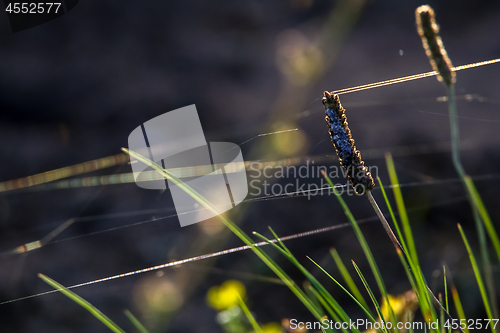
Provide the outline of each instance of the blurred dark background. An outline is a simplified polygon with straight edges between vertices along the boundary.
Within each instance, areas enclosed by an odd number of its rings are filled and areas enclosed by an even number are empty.
[[[321,93],[432,70],[415,29],[414,11],[422,1],[325,1],[303,0],[277,1],[84,1],[56,20],[18,33],[12,33],[6,15],[0,22],[0,181],[8,181],[116,154],[127,145],[128,134],[140,124],[163,113],[191,104],[196,104],[207,140],[241,143],[263,133],[295,128],[299,131],[257,138],[241,146],[245,160],[274,161],[294,157],[324,165],[338,165],[325,125]],[[50,244],[26,254],[4,255],[0,258],[0,302],[50,290],[36,275],[41,272],[66,286],[241,245],[241,241],[224,229],[216,219],[181,228],[175,216],[128,227],[122,226],[175,214],[169,192],[149,191],[127,182],[123,184],[55,189],[45,185],[0,192],[0,252],[43,238],[70,217],[94,217],[74,223]],[[477,233],[462,185],[458,181],[435,185],[422,183],[456,178],[450,157],[446,91],[435,78],[429,78],[341,96],[356,143],[368,165],[377,165],[381,180],[389,184],[383,153],[393,153],[401,184],[418,183],[403,189],[424,272],[431,286],[443,289],[435,273],[446,261],[461,295],[468,318],[485,318],[484,309],[456,223],[462,223],[476,251]],[[268,280],[274,274],[252,253],[247,251],[74,289],[129,332],[133,328],[121,311],[129,309],[153,332],[219,332],[215,311],[206,305],[205,296],[210,287],[235,278],[246,285],[249,305],[259,322],[280,322],[283,318],[314,319],[287,287]],[[479,178],[476,184],[498,229],[500,210],[498,196],[500,64],[457,72],[457,91],[465,170]],[[500,57],[500,2],[484,1],[429,1],[435,10],[444,43],[455,66]],[[228,215],[247,232],[257,231],[268,235],[267,225],[283,236],[348,222],[335,197],[277,199],[243,203]],[[105,332],[109,330],[79,306],[58,293],[0,305],[0,332]],[[325,283],[353,317],[362,316],[353,303],[306,260],[307,254],[339,277],[328,251],[335,246],[347,266],[353,258],[367,274],[370,270],[351,229],[345,228],[287,242],[293,253]],[[397,295],[411,288],[392,246],[379,223],[373,219],[361,226],[383,271],[389,293]],[[365,198],[345,196],[357,220],[373,218],[374,213]],[[72,178],[129,173],[130,165],[123,164]],[[299,284],[305,278],[272,250],[266,249]],[[379,190],[373,194],[384,208]],[[493,267],[498,281],[498,266]]]

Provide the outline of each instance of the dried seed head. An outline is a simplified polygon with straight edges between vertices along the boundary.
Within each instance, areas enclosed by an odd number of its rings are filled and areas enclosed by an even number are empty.
[[[347,121],[345,111],[340,102],[338,95],[325,91],[322,101],[326,110],[326,115],[325,119],[329,128],[329,132],[332,142],[335,147],[341,164],[345,170],[356,192],[362,194],[372,190],[375,185],[371,174],[368,170],[361,158],[361,154],[355,147]]]
[[[439,33],[439,26],[436,24],[434,11],[429,5],[424,5],[416,8],[416,20],[418,32],[422,40],[423,46],[434,70],[438,72],[438,80],[444,83],[447,87],[451,87],[456,82],[456,73],[450,69],[454,66],[448,56]]]

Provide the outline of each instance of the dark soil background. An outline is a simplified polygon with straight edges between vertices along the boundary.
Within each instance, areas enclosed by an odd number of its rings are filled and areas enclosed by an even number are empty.
[[[259,134],[282,129],[300,128],[296,132],[258,138],[241,146],[245,160],[278,160],[295,156],[318,165],[339,166],[325,126],[321,92],[431,71],[415,27],[414,11],[422,1],[318,1],[310,0],[276,1],[104,1],[85,0],[61,18],[25,31],[12,34],[6,15],[0,21],[0,181],[11,180],[120,153],[120,147],[126,147],[130,131],[157,115],[195,103],[208,141],[243,142]],[[175,217],[90,235],[97,232],[175,213],[169,192],[150,191],[128,184],[60,189],[41,186],[0,193],[0,252],[40,239],[71,217],[104,216],[74,224],[48,245],[25,255],[0,257],[0,302],[50,290],[36,275],[41,272],[66,286],[241,245],[241,240],[223,230],[216,219],[181,228]],[[457,178],[450,157],[447,104],[438,100],[447,93],[435,77],[341,96],[356,143],[368,165],[377,166],[380,179],[389,184],[383,153],[392,152],[401,183],[421,183],[403,189],[423,269],[432,288],[442,292],[441,278],[434,274],[446,261],[458,287],[468,318],[486,318],[480,296],[456,223],[462,223],[476,251],[477,237],[469,206],[460,182],[424,186],[422,182]],[[121,311],[129,309],[154,332],[220,332],[215,311],[205,304],[206,290],[229,279],[240,279],[247,288],[249,304],[259,322],[280,322],[283,318],[314,319],[287,287],[261,278],[275,276],[252,252],[244,251],[180,266],[74,289],[129,332],[133,328]],[[457,72],[458,112],[460,116],[464,166],[471,175],[484,177],[476,183],[499,231],[500,210],[498,198],[500,64]],[[429,1],[435,10],[443,39],[454,66],[500,57],[500,3],[495,1],[454,1]],[[268,235],[268,224],[282,236],[348,222],[335,197],[317,196],[310,199],[300,197],[243,203],[229,215],[248,233],[255,230]],[[79,306],[60,294],[53,294],[0,305],[0,332],[108,332],[107,328]],[[305,258],[307,254],[339,277],[328,251],[335,246],[347,266],[354,258],[375,288],[375,283],[352,229],[345,228],[287,242],[292,252],[326,284],[354,318],[362,315],[347,297],[324,278]],[[397,295],[411,288],[390,242],[364,197],[344,196],[357,219],[371,219],[361,226],[382,270],[389,292]],[[305,278],[271,249],[267,250],[299,284]],[[130,165],[121,165],[73,178],[131,172]],[[148,294],[159,295],[164,308],[148,304]],[[112,219],[106,214],[154,210]],[[374,195],[384,209],[381,192],[375,189]],[[494,261],[497,282],[498,262]]]

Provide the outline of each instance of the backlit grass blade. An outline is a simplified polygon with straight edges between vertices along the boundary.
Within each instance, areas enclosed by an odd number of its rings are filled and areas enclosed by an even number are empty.
[[[444,321],[445,323],[444,317],[444,313],[443,308],[440,308],[439,326],[441,330],[442,333],[444,333]],[[442,295],[440,292],[438,295],[438,299],[442,304]]]
[[[250,311],[245,303],[238,294],[238,304],[249,321],[252,326],[253,330],[254,328],[255,333],[262,333],[262,330],[255,319],[253,315]]]
[[[110,329],[114,332],[119,333],[124,333],[126,332],[117,325],[109,318],[87,301],[73,292],[67,289],[62,285],[48,277],[42,274],[38,274],[38,277],[51,286],[55,289],[59,290],[63,294],[81,306],[89,312]]]
[[[346,283],[349,290],[362,306],[369,311],[369,307],[354,281],[351,276],[349,272],[343,263],[336,249],[332,248],[330,252],[343,278]]]
[[[390,153],[386,153],[386,162],[396,202],[403,226],[403,231],[406,237],[402,237],[401,232],[398,231],[398,234],[401,238],[401,243],[408,257],[406,258],[412,273],[415,278],[414,281],[418,291],[415,292],[419,298],[419,304],[422,312],[426,320],[436,321],[437,317],[432,303],[436,303],[436,299],[432,292],[427,285],[418,263],[418,258],[415,245],[404,202],[399,185],[396,171],[392,157]],[[391,206],[385,194],[385,199],[388,206]],[[397,223],[393,216],[393,220],[397,226]],[[441,307],[441,303],[436,306]],[[406,240],[406,245],[404,245]],[[417,261],[414,260],[415,257]]]
[[[311,288],[314,289],[309,281],[307,281],[307,280],[303,282],[303,288],[306,293],[309,297],[316,305],[319,308],[321,308],[328,312],[327,308],[324,305],[318,298],[315,293],[314,294],[311,290]],[[332,318],[334,317],[333,315]]]
[[[372,301],[375,306],[377,312],[383,324],[384,330],[387,333],[389,333],[388,329],[387,331],[387,326],[379,304],[374,295],[372,291],[356,263],[352,260],[352,263],[355,269],[363,283],[363,284],[368,292]]]
[[[318,301],[335,322],[342,322],[338,316],[327,301],[321,295],[309,282],[307,288],[307,289]],[[345,329],[341,330],[345,333],[349,332]],[[334,331],[336,332],[335,328]]]
[[[419,264],[418,257],[414,240],[412,233],[410,224],[408,216],[406,210],[401,190],[399,184],[392,156],[390,153],[386,153],[385,157],[389,175],[391,182],[393,186],[393,192],[395,197],[396,203],[401,220],[406,243],[408,248],[408,252],[413,262],[416,266],[420,266]]]
[[[284,250],[288,255],[289,260],[305,275],[312,284],[325,299],[336,312],[339,316],[341,320],[348,323],[351,319],[336,300],[312,274],[297,260],[286,246],[281,240],[271,227],[269,227],[270,232],[271,232],[279,244]],[[355,329],[354,332],[359,332],[359,330]],[[343,327],[341,331],[346,331]]]
[[[467,250],[478,286],[482,297],[483,303],[485,307],[487,315],[489,319],[493,319],[489,301],[481,275],[475,258],[467,239],[465,234],[460,224],[457,225]],[[495,333],[495,330],[492,325],[490,325],[492,332]]]
[[[420,268],[415,265],[410,256],[405,256],[400,249],[396,249],[401,262],[414,291],[417,296],[422,313],[426,314],[426,318],[435,318],[429,295],[428,294],[428,289],[421,275]],[[397,232],[401,244],[406,253],[408,253],[408,249],[405,241],[403,235],[402,235],[390,202],[385,191],[383,184],[380,178],[377,178],[386,203]]]
[[[369,308],[367,305],[366,307],[360,303],[361,302],[357,300],[355,296],[354,296],[346,289],[332,276],[317,263],[315,261],[308,257],[309,261],[310,260],[321,270],[331,279],[341,288],[356,302],[367,315],[372,322],[376,321],[375,320],[375,319],[369,310]]]
[[[488,233],[495,249],[495,251],[500,263],[500,241],[497,233],[494,227],[490,217],[478,192],[470,176],[465,176],[466,185],[471,195],[475,205],[477,207],[485,226]]]
[[[362,247],[364,253],[368,261],[373,274],[374,274],[378,287],[381,293],[383,299],[387,302],[391,321],[395,329],[396,333],[398,332],[396,319],[392,308],[387,295],[387,290],[379,269],[374,258],[370,248],[363,234],[349,208],[335,187],[329,176],[322,170],[322,174],[330,186],[343,209]]]
[[[467,321],[463,308],[458,292],[455,286],[452,284],[451,288],[452,294],[452,296],[459,320],[467,322]],[[469,333],[469,330],[467,326],[464,330],[465,333]]]
[[[447,267],[443,266],[443,278],[444,284],[445,300],[446,310],[449,314],[449,307],[448,294],[447,281],[446,272],[446,268]],[[448,327],[448,333],[451,333],[451,327]]]
[[[350,318],[349,317],[338,303],[333,297],[313,275],[294,257],[286,247],[283,248],[272,242],[264,236],[256,232],[254,232],[255,235],[265,241],[273,247],[279,251],[288,259],[306,276],[313,286],[317,289],[320,294],[328,303],[337,315],[332,319],[339,321],[349,322]],[[272,229],[270,231],[274,234],[280,245],[284,246],[285,245],[281,242]],[[357,329],[355,332],[359,332]]]
[[[420,291],[417,287],[417,285],[415,282],[415,278],[411,271],[409,266],[408,265],[404,255],[401,251],[400,249],[396,249],[397,253],[404,268],[408,279],[411,285],[413,290],[417,296],[418,300]]]
[[[197,201],[204,207],[215,213],[224,224],[227,227],[247,245],[250,246],[251,250],[282,280],[314,316],[319,320],[321,319],[320,311],[304,292],[296,284],[263,250],[258,247],[255,247],[251,238],[238,227],[235,223],[221,215],[211,203],[188,185],[160,166],[156,163],[137,153],[125,148],[122,148],[123,151],[138,160],[152,167],[153,169],[172,181],[176,185]]]
[[[149,333],[148,331],[136,317],[128,310],[124,310],[124,312],[127,317],[132,323],[135,327],[140,333]]]

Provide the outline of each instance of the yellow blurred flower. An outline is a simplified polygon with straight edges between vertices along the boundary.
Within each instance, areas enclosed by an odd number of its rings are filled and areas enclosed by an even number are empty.
[[[394,313],[396,317],[397,316],[405,309],[406,303],[406,298],[404,294],[397,296],[396,297],[389,294],[388,295],[388,299]],[[388,305],[385,299],[384,298],[381,307],[381,311],[385,319],[389,319],[389,310]]]
[[[239,304],[239,298],[244,299],[246,292],[245,286],[241,282],[234,280],[230,280],[225,282],[220,286],[215,286],[209,289],[207,296],[207,303],[213,308],[220,310],[224,310]]]

